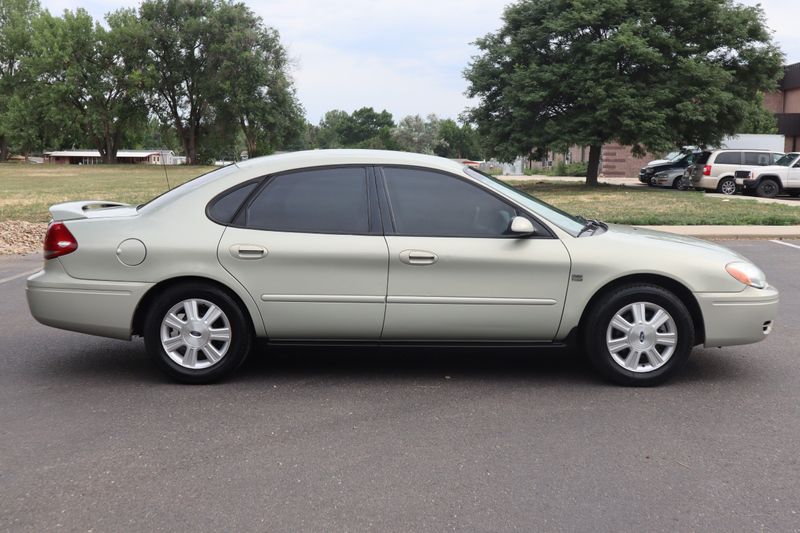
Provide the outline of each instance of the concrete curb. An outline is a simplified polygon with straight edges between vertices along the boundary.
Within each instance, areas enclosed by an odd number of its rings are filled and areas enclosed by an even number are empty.
[[[636,226],[638,227],[706,239],[728,240],[751,239],[800,239],[800,225],[786,226],[740,226],[722,225],[718,226],[710,225],[683,226],[669,225],[651,226]]]

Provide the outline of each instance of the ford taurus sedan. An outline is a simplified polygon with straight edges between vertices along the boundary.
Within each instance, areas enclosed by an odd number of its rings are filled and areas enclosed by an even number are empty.
[[[778,304],[778,291],[768,284],[762,271],[743,256],[714,243],[572,216],[485,174],[443,158],[388,151],[335,150],[293,153],[254,159],[212,171],[139,206],[100,201],[81,201],[55,205],[45,240],[43,270],[27,279],[27,297],[32,314],[41,324],[124,340],[141,335],[154,362],[174,380],[201,384],[227,376],[243,362],[259,338],[278,343],[530,346],[580,345],[598,371],[610,380],[623,385],[654,385],[676,373],[695,345],[726,346],[759,342],[769,335]]]

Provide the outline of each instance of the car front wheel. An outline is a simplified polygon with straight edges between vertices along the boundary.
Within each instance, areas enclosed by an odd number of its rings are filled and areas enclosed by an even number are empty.
[[[155,299],[147,315],[144,326],[144,337],[146,348],[158,367],[170,377],[180,382],[197,384],[214,382],[228,376],[246,359],[252,344],[252,332],[240,307],[232,297],[219,288],[209,285],[190,283],[169,288]]]
[[[760,182],[756,188],[756,195],[760,197],[770,198],[774,198],[780,191],[778,184],[774,181],[769,179],[765,179]]]
[[[600,373],[615,383],[631,386],[652,386],[663,382],[673,375],[688,358],[694,343],[694,328],[690,314],[683,302],[672,293],[659,286],[647,284],[635,284],[618,288],[594,305],[589,313],[585,330],[585,346],[590,360]]]

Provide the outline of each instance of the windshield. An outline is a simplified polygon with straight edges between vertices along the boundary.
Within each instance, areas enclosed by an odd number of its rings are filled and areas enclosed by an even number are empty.
[[[209,171],[162,193],[143,204],[137,205],[137,210],[141,209],[145,207],[157,206],[170,201],[194,190],[208,183],[228,174],[233,170],[239,169],[236,164],[231,164]]]
[[[466,167],[466,173],[491,189],[511,198],[524,207],[575,236],[583,229],[587,221],[580,217],[573,216],[522,191],[500,180],[496,179],[473,168]]]
[[[781,166],[787,166],[785,167],[791,166],[794,161],[800,156],[800,153],[788,153],[779,158],[774,164]]]
[[[671,152],[665,156],[664,157],[663,159],[670,161],[675,161],[680,159],[684,154],[683,152],[679,151],[674,151],[676,152]]]

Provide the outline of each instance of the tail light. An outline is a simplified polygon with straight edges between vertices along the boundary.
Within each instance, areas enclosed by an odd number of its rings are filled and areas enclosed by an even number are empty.
[[[62,256],[74,252],[79,247],[76,239],[63,222],[53,221],[48,227],[44,241],[44,259],[50,259]]]
[[[712,167],[711,165],[705,165],[703,169],[703,175],[708,176],[710,176]]]

